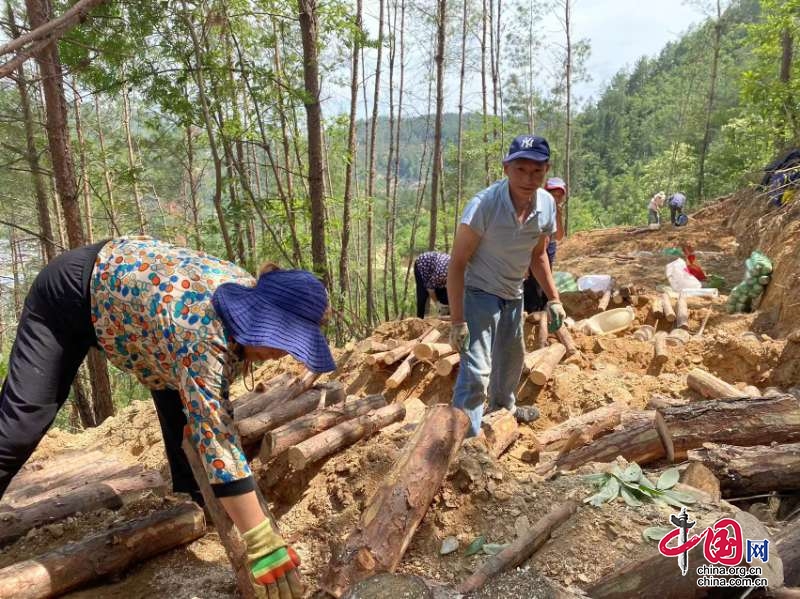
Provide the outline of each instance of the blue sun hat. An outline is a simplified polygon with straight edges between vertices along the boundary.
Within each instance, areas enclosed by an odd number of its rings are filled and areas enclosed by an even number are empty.
[[[249,287],[234,283],[226,283],[219,286],[212,297],[212,305],[238,344],[246,346],[267,347],[283,350],[304,364],[313,372],[327,372],[335,370],[336,365],[326,340],[320,328],[328,306],[328,296],[324,286],[312,273],[302,270],[275,270],[261,275],[255,287]]]

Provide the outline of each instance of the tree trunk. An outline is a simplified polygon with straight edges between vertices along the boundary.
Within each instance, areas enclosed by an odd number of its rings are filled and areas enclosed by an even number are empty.
[[[82,124],[81,109],[82,103],[77,82],[73,77],[74,113],[75,111],[75,128],[77,137],[79,152],[81,187],[86,223],[86,233],[88,244],[94,243],[94,231],[93,214],[90,190],[88,166],[87,163],[85,142]]]
[[[766,446],[739,447],[730,445],[707,443],[701,448],[687,451],[689,461],[701,463],[712,471],[720,481],[721,489],[725,497],[733,497],[778,491],[792,491],[800,488],[800,443]]]
[[[325,237],[325,207],[322,154],[322,123],[319,87],[316,0],[298,0],[299,16],[303,51],[305,91],[304,102],[307,118],[309,187],[311,207],[311,243],[313,266],[316,273],[321,275],[326,286],[330,288],[329,274],[327,270],[327,263]]]
[[[529,373],[530,380],[535,384],[541,386],[545,385],[551,378],[554,370],[566,353],[566,348],[558,342],[546,348],[540,359],[536,363]]]
[[[712,45],[712,61],[704,128],[704,134],[698,158],[698,182],[697,195],[698,203],[702,203],[705,198],[705,180],[705,163],[711,139],[711,119],[715,99],[719,59],[722,31],[722,16],[720,0],[716,0],[717,19],[714,23],[714,31]]]
[[[481,18],[482,29],[480,45],[481,51],[481,83],[482,105],[482,135],[485,173],[484,174],[485,184],[488,185],[491,181],[490,161],[488,131],[488,120],[486,68],[487,19],[487,0],[483,0]]]
[[[395,250],[397,210],[397,196],[399,184],[400,144],[400,132],[402,119],[405,67],[405,17],[406,7],[405,0],[400,0],[401,11],[400,26],[400,80],[398,92],[397,118],[395,128],[393,179],[390,222],[391,244],[390,264],[391,270],[393,307],[395,316],[400,312],[397,288],[397,254]],[[405,301],[405,290],[403,298]]]
[[[446,0],[437,0],[437,45],[434,59],[436,64],[436,109],[434,127],[434,136],[433,159],[431,182],[430,215],[428,249],[432,251],[436,249],[436,244],[438,213],[438,203],[440,184],[440,179],[443,175],[442,168],[442,128],[444,93],[444,56],[446,40]]]
[[[302,470],[311,464],[327,457],[363,438],[368,438],[390,424],[404,420],[405,414],[405,407],[401,404],[391,404],[335,426],[303,441],[289,448],[287,452],[289,463],[295,470]]]
[[[120,229],[117,224],[116,217],[116,213],[113,190],[113,185],[110,170],[108,166],[105,144],[105,137],[103,131],[100,111],[99,96],[95,94],[94,101],[97,125],[97,132],[100,149],[100,157],[103,170],[104,182],[108,203],[106,209],[110,224],[110,235],[120,235]]]
[[[457,176],[453,231],[454,237],[457,230],[461,217],[461,201],[463,193],[463,133],[464,125],[463,121],[464,111],[464,88],[466,65],[466,47],[467,31],[468,9],[468,0],[462,0],[462,12],[460,58],[460,68],[458,112],[457,155]]]
[[[294,420],[265,434],[262,442],[260,456],[262,463],[267,462],[291,447],[339,424],[364,415],[369,412],[386,406],[386,399],[380,394],[375,394],[363,398],[309,413]]]
[[[75,588],[102,577],[112,577],[125,574],[135,565],[172,548],[192,542],[205,534],[206,528],[203,510],[191,501],[151,513],[140,518],[126,522],[77,542],[70,543],[41,555],[0,569],[0,599],[43,599],[62,595]]]
[[[601,424],[603,428],[609,431],[619,424],[623,412],[627,410],[627,406],[619,402],[615,402],[569,419],[545,430],[535,436],[545,451],[555,451],[560,449],[571,436],[573,432],[595,427]]]
[[[395,570],[436,493],[440,488],[450,464],[460,448],[468,427],[468,419],[462,411],[452,407],[439,405],[429,408],[413,436],[407,443],[402,454],[366,505],[358,525],[345,542],[343,549],[334,555],[322,582],[322,589],[339,598],[346,589],[356,582],[378,572]]]
[[[568,191],[572,189],[571,182],[571,129],[572,125],[571,116],[571,108],[572,96],[571,92],[572,82],[572,41],[571,18],[571,8],[572,0],[564,0],[565,13],[564,24],[566,39],[565,74],[566,95],[565,124],[564,172],[564,180]],[[565,235],[567,235],[569,230],[569,204],[565,203],[563,208],[564,214],[564,221]]]
[[[203,250],[203,246],[200,225],[201,220],[197,194],[199,183],[195,175],[194,140],[192,133],[192,125],[186,125],[186,148],[187,152],[186,173],[188,181],[188,195],[192,229],[194,240],[194,247],[199,250]]]
[[[131,113],[127,81],[123,81],[121,90],[123,103],[123,125],[126,141],[128,165],[130,174],[138,225],[140,235],[144,235],[146,230],[146,220],[144,214],[144,208],[138,182],[138,168],[131,131]]]
[[[437,362],[435,367],[437,375],[442,376],[448,376],[456,365],[460,362],[460,353],[454,353],[439,359]]]

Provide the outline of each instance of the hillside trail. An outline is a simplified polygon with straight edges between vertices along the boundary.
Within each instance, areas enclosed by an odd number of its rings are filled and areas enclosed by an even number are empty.
[[[679,398],[693,395],[685,383],[688,371],[699,366],[738,386],[777,387],[785,391],[800,385],[800,343],[791,343],[775,332],[798,330],[800,319],[786,308],[800,276],[800,263],[776,273],[764,303],[773,313],[727,314],[724,297],[691,299],[689,331],[694,335],[707,315],[706,333],[675,349],[661,369],[652,368],[652,344],[634,340],[629,333],[599,338],[573,332],[580,353],[560,364],[548,386],[537,387],[525,380],[518,391],[519,403],[539,406],[541,419],[522,428],[522,437],[497,461],[472,447],[463,451],[416,533],[398,571],[453,585],[471,573],[486,556],[465,556],[463,549],[479,535],[491,543],[508,543],[566,497],[581,500],[591,494],[591,485],[573,473],[546,480],[536,475],[525,457],[536,433],[562,421],[615,401],[642,409],[654,393]],[[406,402],[406,419],[267,491],[284,534],[303,560],[302,573],[313,590],[330,560],[331,549],[341,543],[356,524],[367,499],[390,468],[428,404],[450,402],[455,374],[441,378],[429,368],[416,368],[400,388],[384,390],[390,371],[367,366],[355,342],[335,351],[339,369],[328,377],[342,382],[350,395],[384,392],[388,400]],[[577,274],[610,273],[620,284],[634,284],[653,292],[666,283],[665,265],[675,258],[661,252],[690,242],[704,271],[724,276],[730,288],[744,276],[744,259],[760,238],[735,234],[730,215],[749,216],[741,204],[753,200],[749,195],[723,200],[694,215],[688,226],[641,233],[619,228],[577,233],[560,244],[555,269]],[[512,591],[518,597],[547,596],[538,578],[543,575],[566,587],[584,588],[619,566],[624,557],[653,548],[640,535],[645,526],[665,525],[670,512],[654,505],[635,508],[616,503],[598,508],[582,507],[522,569],[498,577],[476,597],[501,597]],[[205,537],[136,566],[120,580],[105,581],[66,596],[76,599],[164,597],[209,599],[235,597],[235,579],[215,531]],[[99,447],[123,460],[158,469],[169,477],[155,411],[149,402],[136,402],[99,427],[76,435],[52,429],[38,448],[33,459],[43,459],[68,449]],[[42,527],[0,551],[1,567],[179,499],[153,496],[115,511],[101,510],[69,518],[61,524]],[[372,338],[414,339],[432,323],[447,331],[445,321],[411,319],[380,324]],[[755,213],[748,217],[768,231],[772,252],[798,241],[796,225],[781,221],[778,234]],[[565,300],[568,313],[577,320],[596,312],[596,297],[571,293]],[[297,364],[287,358],[264,366],[256,374],[263,380],[283,371],[300,372]],[[462,550],[442,557],[439,550],[443,538],[456,536]],[[636,307],[637,323],[650,322],[647,306]],[[696,507],[700,520],[711,508]],[[588,465],[577,472],[594,471]]]

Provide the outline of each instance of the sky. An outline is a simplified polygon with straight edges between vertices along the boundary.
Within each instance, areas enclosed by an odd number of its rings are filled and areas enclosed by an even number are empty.
[[[574,0],[573,9],[574,35],[575,39],[588,38],[591,50],[586,69],[592,78],[575,86],[575,93],[580,104],[598,97],[615,73],[624,67],[633,65],[640,56],[656,56],[668,42],[677,40],[692,26],[703,21],[705,16],[696,5],[704,0]],[[405,91],[416,96],[409,106],[416,107],[421,115],[427,110],[427,84],[422,82],[430,74],[431,64],[429,50],[433,39],[407,39],[408,56],[407,76],[412,82]],[[346,113],[349,106],[348,73],[340,73],[340,85],[330,80],[323,85],[324,109],[328,116]],[[445,111],[453,112],[457,110],[458,85],[458,66],[451,63],[445,83]],[[480,76],[466,77],[465,102],[467,109],[478,110],[480,103]],[[364,25],[374,39],[377,35],[378,0],[364,0]],[[543,33],[562,44],[563,28],[552,12],[544,18],[541,26]],[[388,112],[386,87],[388,83],[383,67],[381,113]],[[460,35],[448,39],[449,54],[457,57]],[[374,73],[374,57],[366,56],[366,74]],[[361,99],[359,105],[359,117],[363,119],[364,107]],[[428,3],[434,11],[434,0],[420,0],[421,4]],[[543,81],[542,88],[550,87]],[[509,3],[503,4],[508,11]]]

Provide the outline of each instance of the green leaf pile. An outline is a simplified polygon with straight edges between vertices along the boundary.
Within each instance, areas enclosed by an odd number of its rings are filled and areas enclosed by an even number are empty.
[[[673,490],[679,479],[679,473],[677,468],[671,468],[663,472],[655,484],[646,477],[638,464],[632,462],[623,470],[616,464],[609,473],[589,475],[584,478],[594,483],[598,489],[596,493],[587,498],[583,501],[597,507],[610,502],[619,497],[628,505],[632,507],[638,507],[647,502],[652,502],[660,505],[682,507],[695,501],[691,495]]]

